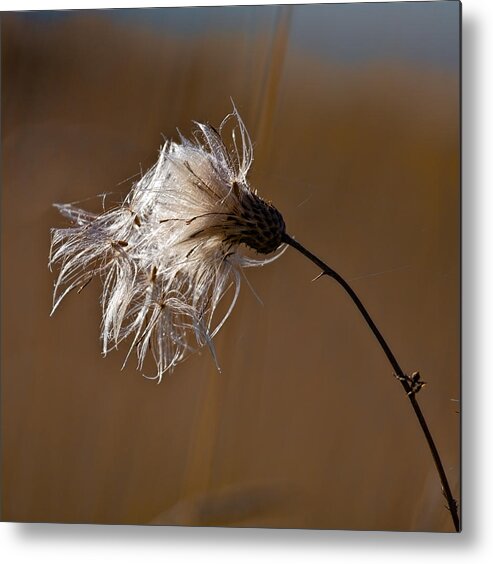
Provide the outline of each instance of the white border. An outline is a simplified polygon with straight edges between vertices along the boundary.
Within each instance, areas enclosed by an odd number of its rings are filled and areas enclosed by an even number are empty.
[[[236,5],[288,4],[337,3],[356,3],[355,0],[346,0],[346,2],[331,0],[327,0],[323,2],[311,0],[300,1],[292,0],[280,0],[276,2],[264,0],[167,0],[92,0],[3,0],[1,7],[1,11],[10,10],[38,10],[71,9],[109,8],[154,7],[193,6]],[[466,4],[473,3],[477,4],[486,3],[473,0],[465,0]],[[365,0],[368,2],[377,2],[381,3],[386,0]],[[409,1],[424,1],[422,0],[406,0]]]
[[[493,498],[492,493],[493,473],[492,454],[493,374],[489,352],[492,343],[488,331],[492,317],[493,274],[491,257],[493,253],[493,181],[490,164],[493,159],[493,146],[488,143],[488,133],[493,130],[492,116],[493,92],[493,2],[489,0],[463,0],[463,45],[464,61],[463,84],[463,352],[463,408],[464,436],[463,465],[464,477],[463,506],[464,532],[460,535],[392,533],[221,529],[196,529],[165,527],[139,527],[0,524],[0,558],[7,563],[34,562],[38,564],[116,562],[120,564],[162,562],[199,562],[203,564],[278,562],[288,564],[302,562],[372,562],[385,563],[448,562],[488,562],[493,555]],[[231,2],[185,1],[181,2],[69,0],[10,0],[2,4],[1,10],[16,10],[187,5],[236,4]],[[257,0],[236,2],[243,4],[262,4],[267,2]]]

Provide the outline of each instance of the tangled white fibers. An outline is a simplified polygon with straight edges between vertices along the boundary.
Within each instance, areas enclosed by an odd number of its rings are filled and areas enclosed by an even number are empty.
[[[213,126],[198,123],[192,140],[180,136],[180,143],[167,141],[161,149],[156,163],[132,188],[121,204],[100,214],[91,213],[69,204],[56,206],[71,223],[69,227],[52,229],[50,267],[60,266],[54,289],[53,313],[70,290],[80,290],[96,276],[102,280],[102,345],[104,355],[128,338],[130,345],[125,364],[131,352],[136,350],[139,371],[148,352],[154,359],[157,370],[154,378],[160,380],[165,372],[173,368],[198,346],[207,345],[216,359],[212,340],[232,311],[240,289],[241,268],[263,265],[277,258],[280,253],[263,259],[250,258],[245,252],[245,245],[263,255],[273,253],[281,246],[285,228],[282,216],[271,204],[263,200],[249,184],[247,177],[253,159],[252,142],[238,112],[235,107],[217,130]],[[222,318],[215,321],[214,314],[221,299],[231,287],[231,302]],[[230,138],[225,140],[225,125],[230,131]]]

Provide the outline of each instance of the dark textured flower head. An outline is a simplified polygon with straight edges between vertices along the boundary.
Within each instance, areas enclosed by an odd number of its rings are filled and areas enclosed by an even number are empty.
[[[242,193],[236,182],[232,188],[238,192],[238,198],[240,202],[237,218],[235,218],[236,228],[236,233],[229,235],[230,239],[244,244],[261,254],[268,254],[274,251],[280,246],[285,230],[285,224],[282,216],[276,208],[271,204],[265,201],[257,195],[249,191]]]
[[[251,258],[245,252],[245,246],[261,254],[271,254],[280,247],[285,230],[283,218],[273,205],[263,200],[250,186],[247,177],[253,158],[251,139],[235,107],[217,130],[209,125],[197,123],[197,130],[192,141],[180,136],[180,143],[166,142],[160,152],[157,163],[135,184],[123,204],[97,215],[70,205],[56,206],[72,223],[71,227],[53,229],[50,265],[60,264],[60,270],[55,284],[53,310],[57,308],[64,296],[72,290],[82,288],[97,274],[103,281],[102,308],[102,337],[104,354],[125,339],[130,339],[130,351],[136,350],[140,370],[148,352],[155,358],[158,379],[193,350],[192,336],[199,347],[207,344],[215,357],[212,339],[230,314],[238,295],[242,268],[263,265],[275,259],[279,254],[262,259]],[[218,303],[231,288],[231,304],[221,320],[213,320]],[[224,140],[225,125],[233,125],[229,144]]]

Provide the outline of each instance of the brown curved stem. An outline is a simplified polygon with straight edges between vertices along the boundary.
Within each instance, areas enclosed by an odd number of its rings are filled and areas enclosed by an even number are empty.
[[[352,288],[340,275],[287,234],[283,234],[283,242],[296,249],[319,267],[324,275],[331,277],[340,284],[350,297],[364,318],[386,355],[412,406],[424,434],[441,482],[443,495],[446,499],[448,508],[451,514],[456,532],[460,532],[460,523],[457,503],[453,496],[436,446],[415,395],[416,391],[413,387],[411,379],[404,373],[386,341],[376,326],[368,312]]]

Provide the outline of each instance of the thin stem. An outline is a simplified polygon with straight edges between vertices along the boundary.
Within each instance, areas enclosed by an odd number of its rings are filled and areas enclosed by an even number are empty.
[[[424,416],[418,403],[415,394],[417,390],[412,385],[413,380],[404,373],[386,341],[376,326],[368,312],[354,291],[344,279],[340,275],[287,234],[284,234],[283,241],[297,250],[313,262],[321,269],[323,274],[332,278],[338,282],[348,294],[364,318],[383,350],[388,359],[410,402],[424,434],[441,481],[443,495],[446,499],[449,510],[451,514],[456,532],[460,532],[460,523],[457,503],[452,494],[439,454]]]

